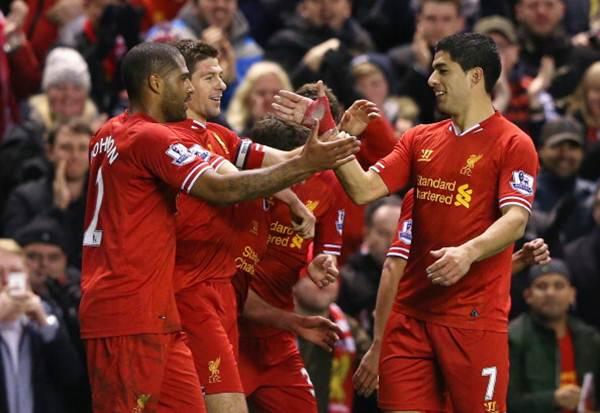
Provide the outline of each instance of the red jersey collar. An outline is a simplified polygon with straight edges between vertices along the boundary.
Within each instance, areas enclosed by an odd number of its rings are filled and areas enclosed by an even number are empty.
[[[485,129],[487,125],[494,121],[500,117],[500,113],[496,110],[492,115],[480,122],[472,126],[461,132],[459,128],[456,126],[452,120],[450,120],[449,131],[453,133],[456,137],[460,137],[465,136],[471,133],[476,133],[481,131]]]

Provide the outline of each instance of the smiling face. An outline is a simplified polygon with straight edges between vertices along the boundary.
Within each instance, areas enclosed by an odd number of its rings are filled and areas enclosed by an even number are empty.
[[[464,72],[460,65],[451,59],[450,55],[444,51],[436,52],[432,65],[434,70],[428,80],[429,86],[433,89],[436,99],[438,109],[442,112],[452,116],[462,114],[470,101],[472,88],[470,79],[470,72],[475,69]]]
[[[207,58],[196,63],[195,68],[191,78],[195,91],[190,103],[190,109],[205,120],[219,115],[221,111],[220,107],[222,95],[226,88],[226,85],[222,79],[223,71],[217,58]]]
[[[176,59],[176,66],[169,70],[165,75],[161,77],[163,82],[163,87],[160,104],[161,111],[166,122],[174,122],[186,119],[186,113],[189,103],[194,92],[194,89],[190,80],[190,75],[182,56]]]

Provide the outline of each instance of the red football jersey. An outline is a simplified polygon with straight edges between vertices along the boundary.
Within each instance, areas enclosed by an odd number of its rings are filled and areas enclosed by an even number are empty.
[[[217,206],[184,194],[177,197],[177,239],[175,289],[180,290],[203,280],[230,278],[235,274],[234,252],[232,240],[236,238],[235,217],[233,206]],[[189,119],[172,126],[183,135],[205,147],[211,152],[222,156],[240,168],[250,169],[260,167],[264,157],[263,147],[246,139],[242,140],[235,133],[220,125],[213,123],[204,124]]]
[[[486,120],[458,135],[451,120],[419,126],[407,131],[391,153],[371,168],[379,173],[391,193],[409,184],[415,189],[412,225],[412,247],[404,277],[400,281],[396,306],[398,310],[418,319],[440,323],[451,327],[483,329],[503,332],[507,330],[507,317],[510,304],[510,282],[512,245],[496,255],[472,264],[468,274],[452,287],[433,285],[427,277],[426,268],[435,261],[429,252],[447,246],[458,246],[482,233],[501,216],[500,208],[510,205],[517,205],[530,211],[533,200],[538,163],[537,154],[530,138],[522,131],[496,112]]]
[[[83,246],[82,295],[80,313],[82,338],[91,338],[148,333],[155,334],[176,331],[181,327],[174,300],[172,280],[175,261],[175,191],[188,192],[199,177],[213,165],[217,167],[221,159],[178,135],[171,127],[156,122],[144,115],[125,113],[108,121],[90,141],[90,166]]]
[[[271,212],[271,220],[268,241],[268,249],[256,268],[256,273],[252,280],[251,286],[264,300],[277,307],[290,311],[294,309],[292,290],[303,267],[307,265],[307,257],[310,241],[304,239],[292,230],[289,206],[275,199]],[[313,213],[317,219],[314,242],[314,256],[323,253],[339,256],[341,251],[341,245],[345,213],[338,200],[341,189],[333,172],[327,171],[314,175],[303,183],[292,187],[295,193]]]
[[[233,221],[235,225],[235,235],[231,241],[233,242],[233,253],[236,267],[252,276],[256,274],[256,267],[266,252],[268,247],[269,227],[271,220],[270,210],[274,200],[273,198],[262,198],[235,204],[233,211]]]
[[[401,258],[407,261],[410,254],[410,250],[412,239],[412,211],[414,200],[414,190],[410,189],[403,198],[401,209],[401,213],[398,221],[398,225],[394,237],[387,254],[388,257],[392,257]]]

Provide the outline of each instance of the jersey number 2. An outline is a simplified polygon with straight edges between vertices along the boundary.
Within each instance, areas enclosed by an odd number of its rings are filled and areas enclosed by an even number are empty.
[[[104,192],[104,187],[102,173],[102,168],[100,167],[97,173],[96,183],[97,189],[97,196],[94,213],[91,221],[84,233],[83,244],[85,246],[100,246],[102,239],[102,230],[97,229],[99,214],[103,198]]]

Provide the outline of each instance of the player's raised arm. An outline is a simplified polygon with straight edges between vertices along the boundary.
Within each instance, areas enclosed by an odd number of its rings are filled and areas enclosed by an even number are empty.
[[[334,168],[353,159],[359,148],[359,144],[355,137],[343,136],[338,139],[325,141],[317,137],[318,121],[314,126],[310,137],[300,154],[285,162],[272,167],[254,170],[242,171],[236,174],[220,175],[211,170],[207,171],[193,183],[190,193],[194,196],[214,203],[230,203],[272,194],[293,184],[301,181],[318,171]]]

